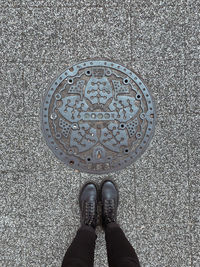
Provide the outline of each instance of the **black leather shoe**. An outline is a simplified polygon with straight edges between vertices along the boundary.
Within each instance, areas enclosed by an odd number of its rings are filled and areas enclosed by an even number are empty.
[[[108,223],[115,222],[116,222],[117,214],[117,209],[119,200],[119,196],[117,188],[114,183],[110,180],[106,180],[102,183],[101,187],[101,190],[100,195],[102,206],[102,225],[104,228],[106,227]]]
[[[82,188],[79,197],[79,201],[81,216],[81,224],[93,227],[95,230],[95,228],[97,224],[97,197],[98,195],[96,185],[92,183],[86,183]]]

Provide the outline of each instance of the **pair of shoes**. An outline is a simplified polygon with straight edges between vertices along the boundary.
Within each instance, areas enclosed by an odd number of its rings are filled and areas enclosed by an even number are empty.
[[[106,228],[107,224],[111,223],[112,222],[116,222],[117,214],[117,210],[119,199],[118,191],[116,185],[110,180],[106,180],[102,183],[99,193],[97,187],[94,183],[89,183],[85,184],[81,190],[79,197],[79,202],[81,214],[81,224],[93,227],[95,229],[97,225],[97,211],[98,199],[100,200],[102,207],[102,224],[103,228]]]

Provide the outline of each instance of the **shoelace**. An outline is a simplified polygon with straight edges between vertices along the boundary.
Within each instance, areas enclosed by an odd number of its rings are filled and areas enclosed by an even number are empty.
[[[115,203],[113,199],[109,199],[111,200],[105,200],[104,205],[104,210],[106,217],[106,218],[109,222],[113,222],[114,220],[114,216],[115,216],[114,212],[115,208]]]
[[[93,222],[95,214],[95,203],[93,202],[85,202],[85,216],[86,214],[85,219],[85,224],[89,224],[89,225]]]

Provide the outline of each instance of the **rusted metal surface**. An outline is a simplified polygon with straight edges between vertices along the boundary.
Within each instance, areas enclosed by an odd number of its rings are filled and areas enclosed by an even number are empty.
[[[42,111],[42,127],[44,135],[48,145],[57,157],[71,167],[84,172],[97,173],[106,173],[121,169],[129,165],[144,152],[152,137],[155,125],[155,110],[153,100],[148,88],[138,76],[132,71],[116,63],[102,60],[95,60],[82,62],[64,71],[52,84],[48,90],[43,102]]]

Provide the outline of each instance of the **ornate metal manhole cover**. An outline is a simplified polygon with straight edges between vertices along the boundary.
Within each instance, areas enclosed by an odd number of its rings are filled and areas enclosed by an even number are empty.
[[[42,125],[44,136],[50,148],[58,158],[73,168],[81,171],[93,173],[106,173],[120,169],[130,164],[140,155],[144,152],[153,134],[155,122],[155,113],[153,99],[148,89],[141,79],[133,72],[121,65],[111,62],[110,61],[88,61],[82,62],[64,71],[51,85],[44,99],[42,110]]]

